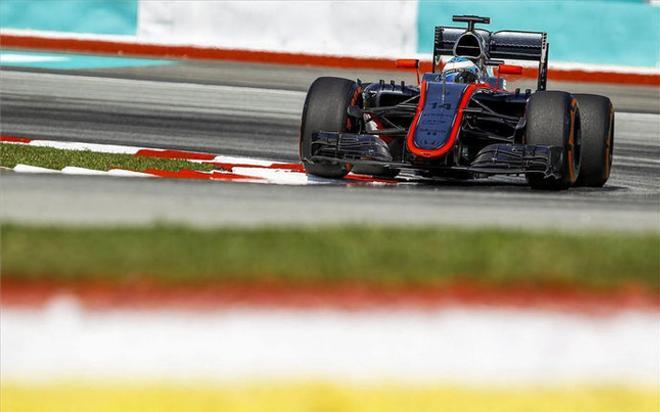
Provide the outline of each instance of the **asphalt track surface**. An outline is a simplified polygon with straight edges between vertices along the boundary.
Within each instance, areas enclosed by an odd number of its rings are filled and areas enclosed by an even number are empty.
[[[205,227],[217,225],[306,224],[356,223],[412,225],[445,224],[468,226],[502,226],[522,228],[645,230],[660,231],[660,88],[567,84],[550,85],[565,90],[609,94],[617,107],[614,164],[611,178],[604,189],[579,188],[561,192],[541,192],[528,189],[523,179],[504,177],[461,183],[452,182],[388,187],[343,184],[316,186],[280,186],[246,183],[18,174],[4,171],[0,176],[0,220],[7,221],[84,224],[145,224],[155,222],[187,223]],[[32,70],[1,70],[0,109],[2,134],[46,139],[194,150],[283,161],[297,161],[297,135],[306,86],[319,75],[335,75],[366,80],[401,78],[398,73],[358,72],[279,66],[193,62],[153,68],[60,72]],[[409,73],[403,75],[406,80],[413,80]]]

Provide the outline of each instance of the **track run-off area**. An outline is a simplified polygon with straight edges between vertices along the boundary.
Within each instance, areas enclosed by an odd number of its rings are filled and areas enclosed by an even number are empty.
[[[520,228],[656,230],[660,227],[660,113],[658,88],[602,85],[559,84],[553,86],[577,91],[610,94],[616,108],[614,163],[611,178],[603,189],[580,188],[556,193],[533,191],[526,186],[523,177],[503,177],[465,182],[435,182],[406,180],[396,185],[366,185],[347,180],[312,186],[257,185],[250,183],[109,178],[94,176],[27,175],[10,172],[2,173],[2,220],[22,222],[112,224],[148,224],[156,221],[194,224],[200,226],[227,225],[363,223],[412,224],[448,224],[466,226],[503,226]],[[135,146],[194,151],[279,162],[297,162],[299,124],[307,86],[316,76],[335,75],[367,81],[395,78],[410,80],[410,73],[359,72],[231,63],[183,64],[136,68],[65,71],[49,70],[2,70],[0,98],[2,134],[49,140]]]

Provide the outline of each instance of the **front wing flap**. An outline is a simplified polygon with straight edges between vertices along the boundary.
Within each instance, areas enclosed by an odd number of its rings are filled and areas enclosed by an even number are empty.
[[[391,162],[393,159],[388,146],[383,140],[378,137],[373,135],[329,132],[320,132],[312,135],[311,150],[312,156],[332,157],[336,159],[340,159],[345,161],[366,160],[381,162]]]
[[[518,144],[493,144],[487,146],[480,151],[470,165],[469,169],[478,173],[495,174],[511,174],[537,172],[542,174],[546,177],[560,177],[564,151],[561,146],[530,145]]]

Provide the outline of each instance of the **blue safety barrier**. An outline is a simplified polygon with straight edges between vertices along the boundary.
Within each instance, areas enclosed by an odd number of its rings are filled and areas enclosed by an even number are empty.
[[[97,34],[132,35],[137,34],[137,20],[138,0],[1,0],[0,5],[0,28],[22,29]]]

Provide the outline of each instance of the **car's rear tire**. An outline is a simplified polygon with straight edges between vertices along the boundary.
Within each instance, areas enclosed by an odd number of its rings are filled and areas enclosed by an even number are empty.
[[[304,106],[301,126],[299,148],[300,156],[306,172],[313,175],[329,178],[342,178],[352,169],[349,164],[341,162],[312,162],[308,160],[311,156],[311,142],[312,134],[320,131],[333,132],[344,132],[351,131],[354,125],[353,119],[348,116],[347,109],[350,105],[355,104],[359,98],[360,91],[358,85],[353,81],[345,79],[330,77],[321,77],[314,81],[308,91]]]
[[[525,138],[528,145],[541,145],[560,146],[564,148],[560,173],[559,177],[551,176],[547,177],[539,173],[527,173],[526,178],[531,187],[536,189],[561,190],[571,187],[576,181],[580,170],[581,150],[580,117],[576,100],[569,93],[557,91],[540,91],[533,94],[527,103],[526,116],[527,121]]]
[[[609,178],[612,161],[614,140],[614,109],[610,99],[604,96],[588,94],[575,94],[580,112],[582,141],[582,163],[576,186],[602,187]]]

